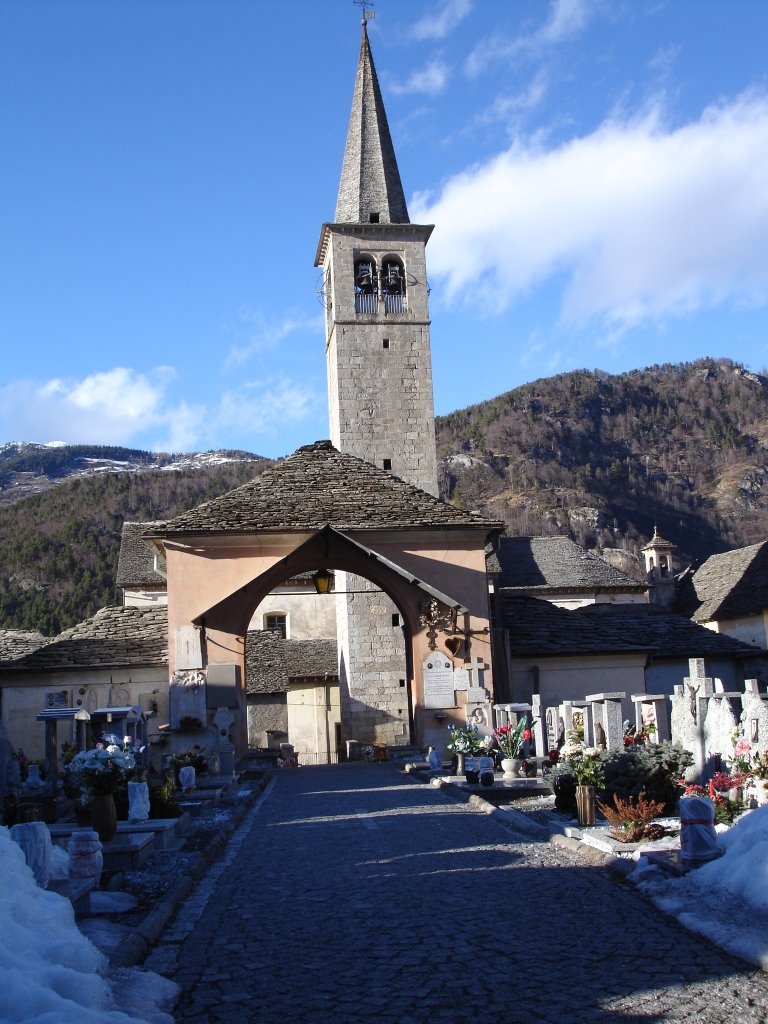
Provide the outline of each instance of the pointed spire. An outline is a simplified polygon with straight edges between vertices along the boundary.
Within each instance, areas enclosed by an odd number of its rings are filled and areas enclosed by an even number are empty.
[[[343,164],[335,217],[336,223],[410,223],[394,150],[364,21],[362,40]]]

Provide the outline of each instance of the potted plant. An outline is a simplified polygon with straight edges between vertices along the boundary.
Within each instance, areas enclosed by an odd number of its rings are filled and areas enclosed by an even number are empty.
[[[565,745],[561,751],[561,758],[567,762],[569,770],[576,782],[576,800],[579,825],[590,826],[595,824],[595,812],[596,790],[604,785],[604,767],[601,760],[601,751],[595,747],[584,747],[580,744],[571,742]]]
[[[93,824],[102,842],[107,842],[114,836],[117,825],[117,813],[115,803],[115,794],[127,788],[127,783],[136,767],[134,756],[129,750],[124,750],[117,744],[108,742],[74,755],[67,769],[69,789],[78,791],[78,800],[81,805],[89,804],[93,814]]]
[[[513,779],[519,776],[522,763],[521,755],[523,750],[523,744],[531,740],[531,733],[527,726],[527,716],[523,714],[514,727],[506,725],[500,727],[493,732],[494,739],[502,755],[501,767],[506,779]]]
[[[475,756],[483,750],[483,743],[479,735],[478,726],[474,724],[468,724],[464,726],[448,725],[449,739],[446,747],[455,755],[455,769],[452,773],[458,775],[464,773],[464,756]]]

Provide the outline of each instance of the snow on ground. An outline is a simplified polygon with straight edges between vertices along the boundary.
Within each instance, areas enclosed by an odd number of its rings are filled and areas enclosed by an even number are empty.
[[[0,827],[0,1021],[10,1024],[142,1024],[149,1019],[158,1024],[173,1024],[173,1019],[160,1008],[170,1003],[177,988],[173,983],[149,972],[130,971],[132,991],[141,999],[130,1006],[123,1000],[124,1013],[119,1008],[111,984],[103,974],[107,967],[106,957],[78,930],[70,902],[62,896],[39,888],[20,848],[10,837],[9,829]],[[136,1016],[138,1006],[142,1006],[142,1017]],[[143,1006],[149,1007],[150,1014],[144,1014]],[[117,981],[124,982],[126,971]]]
[[[688,928],[711,939],[715,943],[750,962],[768,970],[768,804],[742,816],[733,827],[718,836],[718,845],[724,851],[723,856],[691,871],[681,878],[669,879],[643,857],[629,878],[650,896],[657,906],[676,917]]]

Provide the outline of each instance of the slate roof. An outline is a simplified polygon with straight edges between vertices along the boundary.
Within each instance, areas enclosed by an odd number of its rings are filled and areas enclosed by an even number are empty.
[[[499,599],[500,621],[509,632],[509,643],[512,656],[547,656],[647,652],[660,658],[727,657],[759,657],[765,654],[760,649],[707,629],[685,617],[668,611],[655,605],[641,604],[594,604],[571,610],[560,608],[547,601],[503,594]]]
[[[768,606],[768,541],[723,553],[712,555],[697,569],[681,581],[680,590],[675,606],[677,610],[700,622],[730,619],[762,613]]]
[[[141,587],[167,587],[167,582],[164,576],[155,570],[154,552],[143,537],[147,531],[152,532],[161,529],[164,525],[164,521],[140,522],[127,522],[123,523],[116,581],[118,588]]]
[[[286,692],[288,688],[288,676],[284,648],[285,642],[280,634],[272,631],[252,630],[247,633],[245,651],[246,673],[246,689],[249,694],[265,694]]]
[[[252,694],[267,694],[287,692],[289,680],[330,676],[336,678],[338,674],[337,649],[336,640],[322,638],[302,640],[283,639],[279,633],[270,631],[249,631],[246,640],[246,691]]]
[[[0,671],[19,671],[40,672],[83,669],[102,666],[167,665],[167,608],[163,606],[143,609],[130,606],[109,606],[101,609],[91,618],[63,632],[39,649],[15,661],[0,664]]]
[[[369,223],[371,212],[378,214],[380,223],[409,223],[407,208],[383,101],[364,22],[362,38],[335,217],[336,222]]]
[[[496,582],[499,588],[523,592],[564,591],[592,591],[599,589],[623,592],[644,592],[646,587],[566,537],[554,536],[550,537],[504,537],[500,539],[497,557],[502,568]]]
[[[50,639],[37,632],[3,629],[0,632],[0,663],[13,661],[31,653],[48,643]]]
[[[338,666],[337,643],[335,639],[325,638],[302,640],[286,640],[285,645],[289,678],[317,678],[327,676],[338,677]]]
[[[479,515],[462,511],[364,460],[340,452],[326,440],[302,447],[249,482],[166,522],[159,535],[178,534],[245,533],[274,530],[317,530],[328,524],[340,530],[387,528],[452,528],[463,527],[497,529],[502,524],[482,519]]]

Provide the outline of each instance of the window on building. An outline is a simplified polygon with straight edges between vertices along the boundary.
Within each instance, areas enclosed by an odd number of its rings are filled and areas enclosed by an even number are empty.
[[[389,472],[392,468],[392,461],[388,458],[383,458],[383,469]]]
[[[277,633],[285,639],[287,638],[287,613],[270,613],[264,615],[264,630],[271,631]]]

